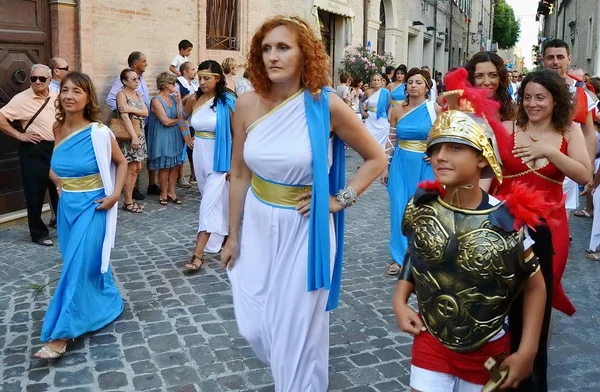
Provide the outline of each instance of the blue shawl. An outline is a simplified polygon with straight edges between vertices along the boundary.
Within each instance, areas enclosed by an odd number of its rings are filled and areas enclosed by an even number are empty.
[[[330,114],[328,93],[333,91],[327,88],[322,90],[319,96],[313,96],[309,90],[305,90],[304,95],[305,110],[312,152],[313,182],[311,204],[311,211],[309,220],[308,281],[308,291],[324,288],[330,291],[326,311],[332,310],[338,307],[341,281],[344,239],[344,209],[334,215],[334,222],[336,241],[336,250],[333,274],[330,280],[330,269],[329,196],[334,195],[345,186],[345,159],[344,144],[340,138],[334,135],[333,144],[333,164],[329,172],[328,152],[330,129]]]
[[[232,151],[232,140],[230,118],[229,110],[235,111],[235,103],[236,99],[234,95],[227,93],[225,93],[226,103],[224,103],[215,97],[217,101],[216,110],[217,119],[215,133],[215,146],[213,166],[213,170],[216,172],[229,172],[230,168]]]
[[[377,109],[376,118],[379,119],[383,117],[387,118],[388,116],[388,111],[390,103],[390,94],[391,94],[387,88],[383,88],[379,89],[380,93],[377,105]]]

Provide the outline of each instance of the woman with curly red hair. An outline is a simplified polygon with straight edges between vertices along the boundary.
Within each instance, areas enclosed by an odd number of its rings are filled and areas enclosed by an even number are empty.
[[[349,107],[328,88],[328,60],[322,44],[303,19],[278,16],[266,21],[252,39],[248,62],[255,91],[242,95],[237,102],[232,124],[234,134],[230,184],[230,225],[229,236],[221,255],[221,264],[227,271],[231,282],[236,320],[241,335],[247,340],[259,359],[271,366],[276,391],[326,391],[328,383],[329,320],[328,311],[337,307],[341,280],[343,236],[343,210],[356,202],[357,198],[383,171],[386,163],[384,153]],[[344,141],[366,160],[346,187],[344,183]]]

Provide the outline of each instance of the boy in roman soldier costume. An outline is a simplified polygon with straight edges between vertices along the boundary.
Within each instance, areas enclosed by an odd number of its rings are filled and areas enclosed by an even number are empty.
[[[480,392],[488,382],[506,388],[514,388],[531,374],[538,347],[546,297],[546,289],[528,229],[538,227],[550,206],[543,201],[543,195],[515,186],[510,197],[501,201],[489,195],[478,186],[480,178],[495,177],[502,182],[501,166],[496,149],[496,138],[504,138],[502,129],[495,133],[489,123],[496,128],[498,124],[490,118],[490,123],[482,117],[484,109],[498,108],[477,92],[460,90],[445,93],[450,109],[459,107],[464,110],[448,110],[438,117],[427,140],[427,154],[431,160],[437,182],[421,184],[406,208],[402,228],[409,241],[409,247],[394,299],[394,310],[400,330],[414,334],[410,386],[414,392]],[[506,321],[514,299],[523,293],[523,321],[519,347],[511,354],[510,335]],[[484,365],[492,357],[508,375],[500,382],[492,377]],[[419,315],[407,303],[413,290],[417,298]]]

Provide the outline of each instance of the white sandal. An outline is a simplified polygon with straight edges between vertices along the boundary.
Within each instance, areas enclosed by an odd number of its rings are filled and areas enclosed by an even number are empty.
[[[67,346],[67,342],[65,344],[61,350],[57,351],[51,348],[47,345],[44,346],[32,356],[42,359],[57,359],[64,355],[66,351]]]

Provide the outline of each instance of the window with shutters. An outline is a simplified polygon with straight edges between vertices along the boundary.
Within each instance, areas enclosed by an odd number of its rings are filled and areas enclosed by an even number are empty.
[[[220,50],[239,50],[238,34],[239,18],[238,0],[207,0],[206,45],[207,49]]]

